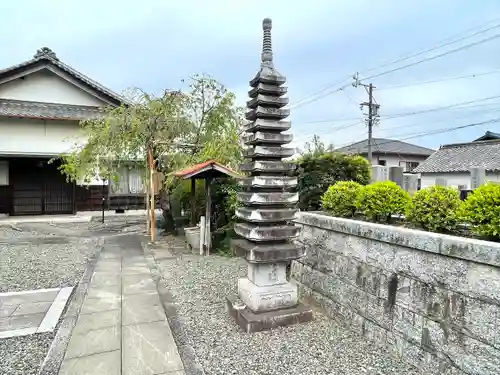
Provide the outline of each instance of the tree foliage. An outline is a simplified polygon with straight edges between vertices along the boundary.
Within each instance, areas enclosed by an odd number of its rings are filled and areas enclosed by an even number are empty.
[[[353,217],[357,209],[356,205],[359,193],[363,186],[358,183],[353,181],[340,181],[332,185],[328,189],[322,197],[322,208],[335,216],[342,217]]]
[[[455,230],[457,223],[457,213],[461,203],[460,196],[457,189],[450,187],[444,187],[436,185],[420,190],[416,192],[406,210],[406,217],[407,221],[418,225],[427,230],[435,232],[449,232]]]
[[[302,155],[297,161],[297,165],[296,174],[298,178],[299,204],[299,208],[303,210],[319,210],[321,207],[321,197],[329,187],[339,181],[352,181],[357,182],[363,185],[369,183],[371,171],[368,161],[364,158],[360,156],[354,156],[333,152],[326,152],[321,154],[310,153]]]
[[[333,144],[325,145],[318,135],[314,134],[311,142],[306,142],[303,149],[298,150],[299,154],[303,157],[307,155],[312,156],[319,156],[329,152],[333,152],[334,148]]]
[[[358,195],[357,208],[368,218],[375,221],[381,221],[390,222],[392,215],[400,215],[404,214],[411,198],[409,194],[393,181],[383,181],[374,183],[363,187]]]
[[[81,126],[86,142],[82,144],[76,144],[71,153],[59,156],[62,160],[61,170],[69,180],[87,182],[98,175],[109,180],[117,177],[117,172],[120,167],[127,164],[132,164],[145,167],[147,160],[146,151],[148,147],[154,147],[157,153],[173,153],[175,144],[183,135],[188,122],[183,113],[186,103],[186,97],[178,91],[165,91],[162,96],[156,97],[136,89],[132,91],[133,98],[130,102],[124,103],[118,107],[105,107],[102,117],[82,121]],[[175,158],[170,160],[171,165],[177,162]]]
[[[119,167],[125,164],[147,165],[147,148],[153,148],[156,156],[160,156],[159,170],[167,173],[190,164],[215,159],[222,163],[235,167],[241,159],[241,148],[239,138],[242,121],[242,110],[235,105],[235,96],[213,78],[206,75],[197,75],[192,77],[188,92],[167,89],[161,96],[155,96],[138,89],[129,90],[127,102],[118,107],[106,107],[101,117],[80,122],[86,140],[85,144],[77,144],[70,154],[61,155],[63,173],[71,180],[87,182],[98,174],[105,177],[116,176]],[[167,184],[173,183],[173,178],[168,178]]]
[[[61,155],[61,170],[69,180],[87,183],[98,175],[108,180],[118,180],[120,168],[125,165],[147,168],[147,150],[152,149],[158,161],[156,168],[166,176],[163,188],[163,205],[165,222],[173,223],[172,212],[172,198],[179,199],[178,206],[183,206],[189,198],[189,185],[173,177],[170,172],[211,159],[236,168],[242,159],[242,146],[239,140],[242,127],[243,110],[235,104],[235,95],[209,75],[196,75],[191,78],[187,90],[166,90],[159,96],[149,94],[139,89],[128,90],[126,102],[118,107],[105,107],[101,117],[80,122],[86,142],[82,144],[77,144],[69,154]]]
[[[472,232],[482,236],[493,238],[498,240],[500,237],[500,185],[490,182],[481,186],[473,191],[462,204],[459,210],[459,217],[466,223],[470,224]]]

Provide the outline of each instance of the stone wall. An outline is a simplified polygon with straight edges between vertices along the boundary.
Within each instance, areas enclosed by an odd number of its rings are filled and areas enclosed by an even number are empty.
[[[320,305],[328,315],[341,319],[353,330],[384,347],[394,355],[417,366],[426,374],[500,374],[500,244],[339,218],[313,213],[300,213],[297,221],[303,228],[299,241],[306,247],[307,255],[292,264],[292,277],[297,281],[302,298]]]

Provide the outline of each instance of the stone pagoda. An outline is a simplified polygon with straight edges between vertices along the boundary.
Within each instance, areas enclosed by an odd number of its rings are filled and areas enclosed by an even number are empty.
[[[244,155],[248,162],[241,165],[241,171],[248,175],[239,182],[243,189],[238,196],[240,207],[236,213],[239,221],[235,226],[235,232],[243,238],[233,241],[233,250],[239,255],[244,257],[248,264],[248,276],[238,280],[238,290],[239,298],[228,298],[228,306],[232,315],[245,331],[252,332],[312,320],[312,310],[298,304],[298,295],[297,286],[287,281],[286,272],[287,265],[291,260],[299,258],[303,255],[303,246],[297,246],[292,240],[300,234],[300,228],[292,223],[297,211],[296,206],[298,195],[295,191],[297,179],[291,175],[295,167],[292,163],[284,162],[283,158],[291,157],[294,153],[293,148],[282,147],[292,141],[292,134],[282,133],[291,127],[290,121],[285,120],[289,115],[287,92],[285,85],[286,78],[275,69],[273,62],[271,32],[272,22],[267,18],[263,22],[263,45],[260,70],[250,82],[249,98],[247,105],[245,132],[244,141],[247,146]]]

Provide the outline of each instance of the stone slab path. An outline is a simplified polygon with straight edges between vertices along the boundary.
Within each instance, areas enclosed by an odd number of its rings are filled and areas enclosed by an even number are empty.
[[[64,309],[73,289],[72,287],[63,288],[45,289],[26,291],[0,293],[0,339],[12,337],[29,335],[38,333],[51,332],[54,330]]]
[[[184,374],[184,369],[158,294],[155,282],[152,277],[137,236],[121,236],[115,238],[105,245],[98,261],[77,321],[72,334],[58,375],[122,375],[158,375],[162,374],[177,375]]]

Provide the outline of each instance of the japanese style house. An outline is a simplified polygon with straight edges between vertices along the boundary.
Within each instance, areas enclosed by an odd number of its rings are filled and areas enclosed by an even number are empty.
[[[51,158],[70,151],[75,143],[85,142],[79,123],[82,120],[101,115],[104,105],[119,106],[124,100],[121,96],[108,89],[59,60],[55,53],[48,48],[42,48],[29,60],[0,71],[0,214],[17,215],[65,214],[85,210],[100,210],[104,201],[107,209],[117,207],[127,209],[144,208],[144,191],[140,170],[124,170],[119,183],[109,189],[108,184],[97,179],[86,186],[66,181],[66,177],[57,169],[57,163],[47,163]]]

